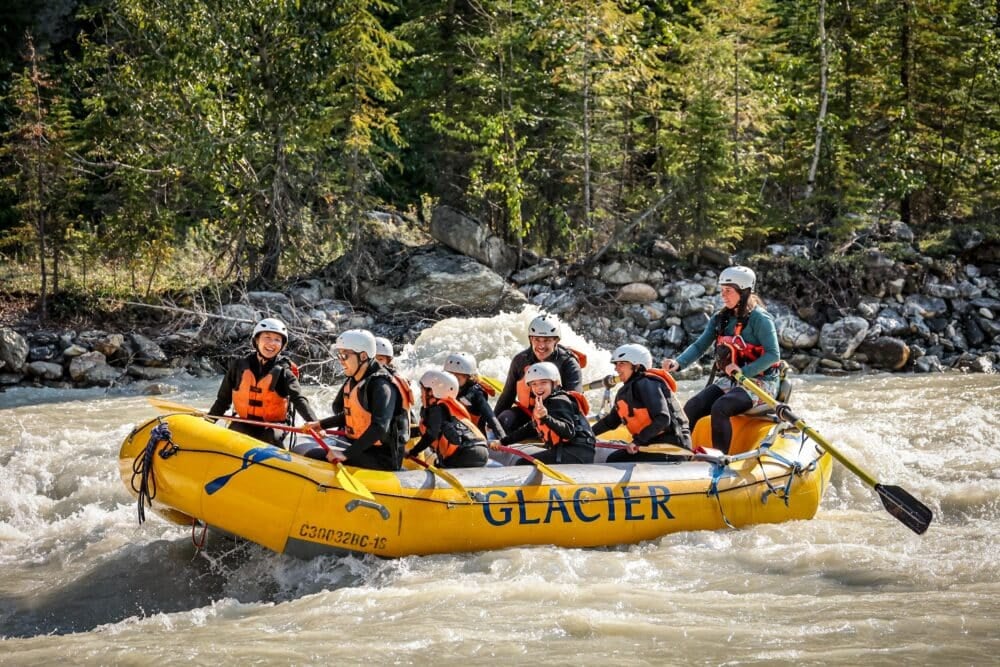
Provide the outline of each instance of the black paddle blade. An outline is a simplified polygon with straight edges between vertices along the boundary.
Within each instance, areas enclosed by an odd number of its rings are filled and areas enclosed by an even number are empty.
[[[888,485],[876,484],[874,488],[881,499],[886,510],[903,524],[918,534],[923,534],[928,528],[933,518],[932,510],[915,498],[901,487]]]

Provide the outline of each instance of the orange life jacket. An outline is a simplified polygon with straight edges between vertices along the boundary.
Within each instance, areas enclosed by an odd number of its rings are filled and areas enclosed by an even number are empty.
[[[469,430],[470,440],[485,442],[485,437],[474,423],[470,414],[464,406],[451,397],[438,399],[438,403],[444,406],[452,418],[462,423]],[[443,433],[432,443],[431,447],[437,452],[441,459],[448,459],[460,449],[460,444],[451,442]],[[426,434],[426,426],[422,421],[419,426],[420,435]]]
[[[403,409],[409,411],[414,403],[414,397],[411,386],[407,380],[397,373],[390,371],[390,374],[393,382],[400,392]]]
[[[383,376],[390,380],[395,385],[392,374],[383,367],[379,367],[376,371],[367,373],[360,381],[356,382],[351,378],[347,379],[348,383],[355,382],[353,387],[345,392],[344,399],[345,430],[349,439],[357,439],[367,431],[372,422],[372,414],[369,409],[365,407],[361,399],[362,392],[366,390],[367,383],[377,376]],[[382,446],[382,441],[375,441],[374,446]]]
[[[647,407],[630,405],[624,398],[616,398],[616,413],[634,437],[653,422]],[[645,370],[644,376],[654,379],[664,384],[671,393],[676,392],[677,386],[672,376],[663,369],[654,368]],[[620,397],[625,390],[624,388],[618,392]]]
[[[287,398],[281,397],[273,388],[276,384],[284,366],[276,362],[271,370],[258,381],[250,367],[244,369],[239,384],[232,392],[232,402],[235,410],[241,418],[278,423],[284,423],[288,417],[289,402]]]
[[[549,447],[555,447],[563,443],[562,438],[549,427],[543,423],[535,422],[535,426],[542,441]],[[564,393],[575,399],[578,408],[582,416],[583,423],[586,423],[586,419],[590,409],[588,400],[582,393],[574,391],[564,391]]]

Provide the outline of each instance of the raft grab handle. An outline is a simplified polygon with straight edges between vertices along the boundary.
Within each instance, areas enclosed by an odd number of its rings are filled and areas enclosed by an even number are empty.
[[[376,510],[384,520],[388,520],[390,517],[390,512],[386,507],[379,503],[363,499],[353,499],[345,503],[345,510],[348,512],[352,512],[359,507],[363,507]]]

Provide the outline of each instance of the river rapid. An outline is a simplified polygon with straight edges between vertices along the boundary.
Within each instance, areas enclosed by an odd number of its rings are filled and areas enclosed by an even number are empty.
[[[465,664],[530,661],[536,665],[793,664],[974,665],[1000,662],[1000,376],[946,374],[841,378],[795,377],[791,404],[800,416],[882,483],[899,485],[935,510],[935,519],[926,535],[917,536],[883,510],[876,494],[839,463],[815,520],[724,531],[674,534],[649,543],[606,549],[513,548],[492,552],[382,560],[372,557],[321,557],[306,562],[275,554],[255,545],[218,538],[198,553],[188,531],[152,515],[139,527],[135,502],[118,475],[117,450],[134,425],[156,414],[142,396],[114,396],[103,390],[12,389],[0,394],[0,665],[69,664]],[[450,348],[475,353],[485,374],[503,378],[510,358],[526,344],[526,314],[439,322],[400,354],[399,365],[410,378],[439,363]],[[208,409],[220,379],[180,381],[167,399]],[[585,381],[612,372],[607,356],[570,333],[563,340],[590,355]],[[305,387],[321,415],[327,415],[336,387]],[[701,381],[680,382],[682,401],[701,388]]]

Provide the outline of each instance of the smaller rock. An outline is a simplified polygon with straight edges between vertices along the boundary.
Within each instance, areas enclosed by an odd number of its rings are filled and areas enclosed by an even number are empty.
[[[510,277],[511,281],[519,285],[536,282],[552,275],[559,270],[559,262],[550,258],[546,258],[533,266],[530,266],[515,273]]]
[[[652,257],[660,259],[667,259],[674,260],[678,259],[680,255],[676,248],[668,241],[659,237],[658,239],[654,240],[650,248],[650,253]]]
[[[944,368],[941,363],[940,359],[935,355],[928,354],[917,359],[914,364],[914,371],[923,373],[938,372],[943,372]]]
[[[276,309],[283,305],[288,305],[291,301],[288,295],[281,292],[267,291],[251,291],[246,294],[248,301],[254,306],[263,310]]]
[[[55,360],[61,353],[60,348],[54,344],[48,344],[46,345],[41,345],[30,348],[28,356],[29,361],[42,361],[47,362]]]
[[[135,359],[144,365],[149,366],[163,366],[167,364],[168,358],[159,345],[144,335],[137,333],[131,333],[130,339],[135,351]]]
[[[135,365],[130,365],[127,370],[128,375],[141,380],[154,380],[161,379],[175,375],[180,372],[180,369],[168,367],[154,367]]]
[[[649,303],[657,300],[658,295],[656,289],[647,283],[638,282],[625,285],[619,289],[616,299],[620,302],[629,303]]]
[[[23,371],[27,362],[29,351],[29,347],[27,341],[19,333],[12,329],[5,327],[0,327],[0,361],[4,362],[3,367],[7,370],[15,373],[19,373]]]
[[[866,340],[858,347],[858,351],[866,356],[869,364],[877,368],[893,370],[900,370],[906,365],[910,356],[910,349],[904,341],[898,338],[886,336],[882,336],[870,341]]]
[[[294,305],[309,308],[314,307],[318,302],[322,300],[322,285],[320,281],[315,279],[311,279],[294,286],[288,290],[289,294]]]
[[[707,325],[710,319],[707,313],[701,312],[697,312],[684,317],[682,321],[684,330],[694,336],[700,335]]]
[[[865,338],[869,328],[868,322],[859,316],[849,316],[835,322],[825,324],[820,331],[820,347],[826,356],[844,359],[849,358]]]
[[[74,358],[86,353],[87,349],[77,344],[72,344],[62,351],[65,358]]]
[[[29,376],[36,377],[46,380],[57,380],[61,378],[63,374],[63,368],[60,364],[52,363],[45,361],[33,361],[27,365],[26,369]]]
[[[925,294],[934,297],[949,299],[957,298],[959,295],[959,288],[955,285],[936,283],[932,283],[925,285],[924,290]]]

